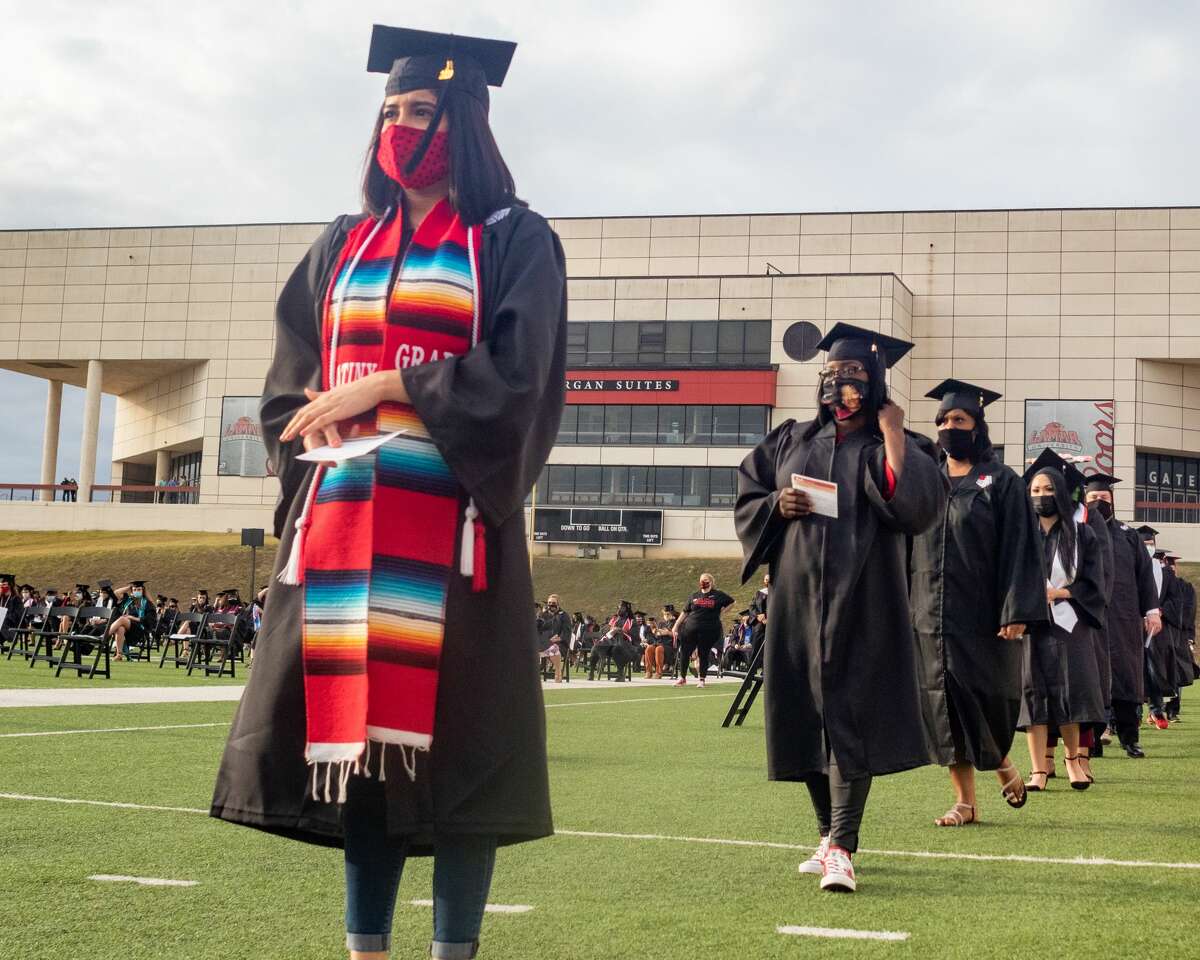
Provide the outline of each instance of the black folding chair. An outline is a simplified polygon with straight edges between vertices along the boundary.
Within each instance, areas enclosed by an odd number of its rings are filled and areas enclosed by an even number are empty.
[[[96,675],[101,656],[104,660],[103,677],[111,679],[110,662],[110,639],[108,631],[117,614],[115,608],[94,606],[79,609],[74,630],[63,637],[63,648],[57,662],[56,678],[64,669],[75,670],[79,674],[86,672],[89,680]],[[83,662],[83,658],[93,652],[93,647],[95,652],[90,665]]]
[[[161,656],[159,665],[161,670],[167,660],[171,659],[175,668],[189,666],[191,658],[191,644],[203,634],[208,613],[186,612],[180,611],[172,623],[172,631],[163,638]],[[179,632],[185,623],[191,625],[191,633]],[[185,643],[189,645],[187,654],[180,652]]]
[[[0,655],[7,653],[10,660],[13,652],[17,646],[21,635],[21,629],[25,624],[29,615],[29,611],[42,608],[29,608],[19,607],[14,610],[7,610],[0,616],[3,620],[4,626],[0,627]]]
[[[29,635],[36,642],[28,658],[30,667],[39,662],[45,662],[51,667],[56,666],[59,658],[55,652],[55,644],[74,631],[77,622],[79,607],[58,606],[49,608],[45,617],[42,629],[29,631]],[[68,620],[65,629],[62,628],[62,620]]]
[[[202,667],[205,676],[222,676],[228,663],[230,677],[235,677],[235,659],[231,656],[235,642],[234,631],[237,615],[233,613],[209,613],[203,630],[192,644],[186,672],[190,676],[194,668]],[[220,660],[216,666],[212,665],[213,658],[219,654]]]

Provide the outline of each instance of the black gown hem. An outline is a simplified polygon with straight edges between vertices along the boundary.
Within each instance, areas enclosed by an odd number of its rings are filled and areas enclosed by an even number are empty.
[[[903,772],[929,765],[929,758],[923,757],[872,770],[856,770],[849,779],[885,776]],[[768,782],[805,782],[809,777],[819,774],[828,775],[828,767],[802,769],[800,770],[781,771],[775,770],[768,771]]]
[[[500,847],[542,839],[554,835],[553,823],[548,820],[542,823],[484,823],[426,822],[408,825],[390,832],[390,836],[409,838],[408,855],[413,856],[432,856],[434,838],[438,836],[495,836]],[[344,843],[341,822],[305,816],[271,814],[214,804],[210,807],[209,816],[218,820],[290,839],[330,848],[343,849]]]

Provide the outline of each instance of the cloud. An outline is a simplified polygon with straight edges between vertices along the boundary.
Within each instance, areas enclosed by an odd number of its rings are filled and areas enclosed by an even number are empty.
[[[184,4],[111,0],[82,8],[74,2],[0,0],[0,90],[4,90],[0,175],[0,225],[16,228],[325,220],[356,207],[358,172],[383,80],[364,71],[370,24],[380,22],[516,39],[520,44],[509,80],[494,98],[493,125],[523,195],[550,216],[840,210],[1171,204],[1196,202],[1194,160],[1200,146],[1200,128],[1179,121],[1200,80],[1200,64],[1182,45],[1200,29],[1200,7],[1159,3],[1150,17],[1137,5],[1108,2],[921,3],[639,2],[578,3],[513,0],[501,6],[476,0],[411,12],[390,2],[302,0]]]

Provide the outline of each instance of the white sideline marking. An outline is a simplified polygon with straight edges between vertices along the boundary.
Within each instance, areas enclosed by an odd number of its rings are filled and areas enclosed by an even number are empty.
[[[1078,866],[1103,866],[1200,870],[1200,862],[1180,862],[1137,861],[1082,857],[1067,858],[1020,855],[996,855],[925,851],[886,850],[861,848],[858,853],[880,856],[957,860],[976,862],[1002,862]],[[727,838],[709,838],[557,829],[554,835],[581,838],[662,841],[785,850],[811,853],[814,845]],[[40,802],[150,811],[208,815],[207,809],[53,797],[0,792],[0,800]]]
[[[8,733],[0,734],[0,739],[69,735],[100,734],[134,732],[148,732],[181,729],[224,727],[230,726],[230,721],[220,722],[108,728],[61,730]],[[546,704],[546,708],[574,707],[596,705],[617,705],[627,703],[670,701],[710,698],[720,694],[693,694],[691,695],[639,698],[631,698],[615,700],[590,700],[574,702]]]
[[[0,734],[0,738],[17,738],[85,734],[99,734],[199,728],[224,727],[229,726],[231,722],[213,722],[209,723],[180,724],[133,727],[46,731],[7,733]]]
[[[893,941],[903,941],[909,939],[909,932],[872,931],[836,928],[782,925],[777,927],[777,933],[786,935],[834,938],[857,939]]]
[[[485,913],[517,914],[530,912],[534,909],[531,905],[525,905],[485,904]],[[424,907],[433,907],[433,901],[425,899],[409,900],[410,905]]]
[[[103,688],[72,688],[0,689],[0,707],[8,708],[176,703],[235,702],[240,699],[245,685],[221,685],[208,687],[194,686]]]
[[[178,880],[117,875],[91,875],[86,879],[103,882],[129,882],[144,886],[191,887],[197,885],[197,881],[187,880]]]

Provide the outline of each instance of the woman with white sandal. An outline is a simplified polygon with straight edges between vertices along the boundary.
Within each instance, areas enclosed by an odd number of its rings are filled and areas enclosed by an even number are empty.
[[[942,828],[979,822],[974,771],[995,770],[1005,802],[1012,808],[1024,807],[1027,798],[1021,776],[1008,757],[1021,705],[1021,673],[1026,625],[1048,619],[1037,520],[1019,475],[995,459],[983,410],[1001,394],[957,380],[947,380],[926,395],[941,402],[934,419],[950,494],[940,523],[913,540],[911,607],[923,664],[923,706],[936,762],[948,768],[956,799],[952,808],[933,822]]]

